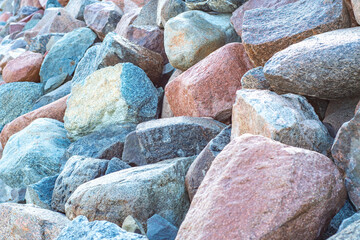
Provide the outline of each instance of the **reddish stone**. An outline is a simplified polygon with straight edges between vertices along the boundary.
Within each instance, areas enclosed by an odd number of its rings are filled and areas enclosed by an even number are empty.
[[[26,24],[27,23],[20,22],[16,22],[14,23],[10,23],[9,28],[9,32],[10,34],[17,33],[21,32],[25,26]]]
[[[59,3],[64,7],[68,4],[69,0],[58,0]]]
[[[0,62],[0,70],[2,74],[3,69],[4,69],[8,62],[18,57],[22,54],[26,52],[26,50],[22,48],[19,48],[15,49],[5,53],[4,56]]]
[[[40,82],[40,78],[39,73],[43,59],[43,57],[41,54],[28,51],[22,54],[18,57],[8,62],[5,67],[3,71],[3,80],[8,83],[13,82]]]
[[[2,81],[0,81],[0,85],[6,84],[6,82]]]
[[[189,210],[178,232],[176,240],[189,239],[197,240],[240,239],[290,239],[294,240],[315,239],[325,230],[333,216],[339,211],[344,204],[347,196],[342,176],[332,161],[324,155],[311,151],[285,145],[261,136],[245,134],[240,137],[233,139],[215,159],[193,199]]]
[[[111,2],[115,3],[118,7],[126,13],[127,13],[133,10],[134,9],[143,7],[145,4],[149,2],[149,0],[106,0],[103,2]]]
[[[259,8],[276,8],[280,7],[289,3],[293,3],[299,0],[249,0],[235,11],[233,13],[231,19],[231,21],[235,29],[239,36],[241,36],[242,32],[243,18],[246,11],[249,10]]]
[[[42,7],[39,1],[40,0],[21,0],[21,2],[20,7],[29,6],[35,6],[33,7],[41,8]]]
[[[230,43],[212,53],[207,57],[189,69],[172,81],[168,83],[165,89],[166,97],[175,116],[211,117],[217,120],[225,122],[231,117],[231,110],[236,98],[236,91],[241,89],[241,79],[244,74],[253,67],[253,66],[244,49],[242,43]]]
[[[7,22],[7,20],[13,15],[9,12],[5,12],[1,14],[0,17],[0,22]]]
[[[115,30],[116,33],[122,36],[126,36],[128,29],[130,26],[135,20],[139,14],[141,10],[141,8],[137,8],[123,15],[117,26]]]
[[[5,126],[2,131],[0,136],[1,144],[4,148],[10,136],[22,130],[26,127],[33,121],[39,118],[48,118],[55,119],[59,121],[63,122],[63,120],[66,108],[66,102],[69,95],[33,111],[19,117],[7,124]]]
[[[43,15],[44,14],[44,10],[39,10],[30,15],[24,18],[19,21],[21,23],[26,23],[30,21],[35,14],[39,14]]]

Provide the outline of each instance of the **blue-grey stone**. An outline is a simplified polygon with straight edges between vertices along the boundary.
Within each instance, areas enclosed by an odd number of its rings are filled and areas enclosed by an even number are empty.
[[[258,68],[254,68],[245,73],[241,79],[241,82],[242,88],[252,89],[256,89],[263,90],[270,89],[270,85],[269,83],[265,77],[263,70],[263,67],[256,67]]]
[[[27,204],[33,204],[46,209],[52,210],[51,207],[51,201],[56,179],[57,179],[58,175],[53,175],[55,176],[46,177],[34,184],[27,186],[25,198]]]
[[[71,76],[75,70],[76,66],[83,56],[85,52],[94,42],[96,38],[96,34],[88,28],[79,28],[67,34],[53,45],[51,49],[45,58],[41,67],[40,72],[40,78],[41,82],[46,82],[51,78],[58,75],[65,73]]]
[[[39,10],[37,7],[31,6],[25,6],[21,8],[20,7],[18,14],[18,15],[20,18],[24,18],[34,13]]]
[[[28,21],[23,29],[23,31],[25,31],[31,29],[37,25],[37,24],[41,19],[43,15],[39,13],[35,14],[34,15],[31,19],[32,20]]]
[[[45,94],[50,92],[54,90],[60,86],[65,82],[68,77],[68,74],[66,73],[62,73],[47,80],[44,86],[44,92]]]
[[[348,218],[344,219],[340,226],[338,230],[338,232],[340,232],[347,227],[352,224],[352,223],[357,221],[360,220],[360,213],[354,213],[353,215]]]
[[[99,2],[96,0],[70,0],[66,6],[65,9],[71,16],[79,20],[84,20],[84,11],[86,6],[94,3]]]
[[[329,238],[327,239],[330,240],[359,240],[360,234],[360,220],[358,220],[352,223],[344,229],[336,234]]]
[[[109,161],[107,169],[105,173],[105,175],[122,170],[128,168],[132,167],[120,159],[115,157]]]
[[[51,202],[51,207],[55,210],[61,212],[65,212],[65,204],[68,199],[78,186],[89,181],[102,176],[105,175],[109,160],[105,160],[85,157],[83,156],[73,156],[65,163],[64,167],[56,180]]]
[[[78,155],[95,158],[106,159],[111,159],[115,157],[121,158],[124,146],[125,139],[128,134],[136,128],[136,124],[130,124],[111,125],[97,131],[81,138],[74,142],[70,145],[66,152],[66,157],[69,158],[74,155]]]
[[[48,8],[53,8],[64,7],[56,0],[48,0],[46,4],[46,8],[45,6],[46,10]]]
[[[176,227],[164,218],[157,214],[156,214],[147,220],[147,234],[146,234],[149,240],[174,240],[176,237],[178,230],[178,228]]]
[[[42,84],[37,83],[23,82],[17,82],[13,83],[9,83],[0,85],[0,132],[5,125],[20,116],[31,111],[33,106],[38,99],[42,96],[43,92],[42,88]]]
[[[53,119],[41,118],[35,120],[28,126],[24,129],[10,137],[4,149],[2,158],[0,162],[0,178],[8,185],[13,188],[25,187],[29,185],[37,182],[46,177],[55,175],[59,173],[60,169],[64,162],[63,154],[70,143],[66,136],[66,131],[63,126],[63,123]]]
[[[32,109],[33,110],[35,110],[41,107],[49,104],[71,93],[71,81],[70,81],[68,82],[67,82],[53,91],[39,98],[35,103]]]
[[[19,48],[24,48],[24,50],[27,46],[27,42],[22,38],[18,38],[20,39],[16,39],[12,44],[10,48],[12,50]]]
[[[29,46],[29,50],[33,52],[42,53],[40,54],[45,54],[47,50],[46,46],[50,40],[55,41],[55,42],[61,39],[65,34],[63,33],[46,33],[48,34],[44,34],[38,35],[30,40]]]
[[[85,216],[80,216],[75,219],[63,229],[57,239],[58,240],[105,240],[103,239],[112,240],[147,240],[147,237],[137,234],[128,232],[124,230],[115,224],[107,221],[95,221],[89,222]]]

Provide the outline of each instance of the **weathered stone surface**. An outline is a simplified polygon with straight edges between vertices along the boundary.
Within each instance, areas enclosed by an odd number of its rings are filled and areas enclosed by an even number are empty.
[[[246,133],[261,135],[292,146],[304,148],[322,153],[326,155],[330,149],[333,141],[326,128],[321,122],[311,106],[304,97],[292,94],[279,95],[268,90],[261,90],[243,89],[238,91],[236,101],[233,108],[232,125],[232,139]]]
[[[137,18],[134,20],[133,25],[138,26],[156,26],[156,15],[158,3],[158,0],[150,0],[142,7],[139,13]]]
[[[25,38],[29,40],[37,35],[41,34],[52,33],[65,33],[73,31],[73,30],[81,27],[85,27],[85,23],[72,17],[67,11],[61,8],[51,8],[46,10],[44,17],[41,19],[35,27],[25,33]]]
[[[345,178],[345,182],[350,199],[358,211],[360,208],[360,170],[359,172],[360,164],[360,157],[359,153],[360,145],[359,139],[360,135],[360,112],[357,112],[354,117],[348,122],[344,123],[338,132],[333,146],[332,147],[332,155],[338,167],[344,170],[346,174]]]
[[[356,98],[348,98],[330,101],[328,106],[326,110],[325,117],[323,121],[324,122],[330,124],[333,128],[336,134],[341,127],[344,123],[349,121],[353,118],[357,103],[359,102],[359,97],[354,97]]]
[[[100,159],[90,158],[82,156],[74,156],[68,159],[57,179],[55,185],[53,192],[51,203],[51,207],[55,210],[61,212],[65,212],[65,204],[71,195],[80,185],[96,178],[100,177],[104,175],[108,165],[109,160],[104,160]]]
[[[270,85],[263,72],[263,68],[261,67],[256,67],[258,68],[254,68],[245,73],[241,79],[241,82],[242,88],[250,89],[269,90],[270,90]]]
[[[55,240],[61,231],[70,221],[62,214],[30,205],[17,204],[11,203],[0,204],[0,227],[0,235],[3,240],[11,239],[18,240],[40,240],[44,239]]]
[[[88,5],[98,2],[97,0],[70,0],[66,6],[65,9],[73,18],[80,20],[84,20],[84,15],[85,7]]]
[[[113,67],[109,67],[98,70],[82,81],[74,83],[72,87],[71,94],[67,102],[67,107],[64,118],[65,127],[68,131],[68,135],[71,139],[76,140],[83,136],[99,130],[110,125],[125,123],[137,123],[155,118],[157,113],[158,101],[158,92],[150,80],[141,69],[130,63],[121,63]]]
[[[40,82],[40,78],[39,73],[43,58],[41,54],[28,51],[24,53],[18,57],[8,62],[2,73],[3,79],[6,83],[15,82]]]
[[[0,22],[7,22],[7,21],[11,16],[12,18],[12,14],[9,12],[2,12],[0,16]]]
[[[241,89],[241,78],[253,66],[244,49],[242,43],[231,43],[217,50],[172,81],[167,84],[165,90],[166,97],[175,116],[210,117],[223,122],[227,122],[231,116],[232,105],[234,104],[237,90]]]
[[[193,198],[200,185],[203,180],[213,161],[216,157],[224,148],[230,141],[231,133],[231,126],[228,126],[219,133],[215,138],[210,141],[197,157],[192,164],[189,169],[186,175],[185,182],[187,191],[189,196],[191,202]]]
[[[217,49],[228,43],[240,41],[240,37],[237,35],[230,22],[230,14],[225,14],[211,15],[204,12],[195,10],[182,13],[171,19],[165,25],[164,39],[165,51],[172,66],[181,70],[186,70],[204,58]]]
[[[138,16],[140,12],[141,8],[136,8],[124,14],[119,22],[114,32],[122,36],[126,35],[127,30],[129,26],[133,23]]]
[[[73,219],[79,215],[83,215],[89,218],[90,221],[101,219],[109,221],[121,226],[125,218],[130,215],[139,220],[144,227],[148,218],[155,214],[159,214],[176,226],[179,226],[183,219],[188,208],[189,204],[184,182],[186,172],[195,157],[188,158],[180,158],[149,165],[122,170],[96,179],[79,186],[71,196],[65,206],[67,218]],[[89,197],[95,195],[99,197]]]
[[[351,224],[343,230],[338,233],[327,240],[356,240],[359,238],[360,234],[360,220],[358,220]]]
[[[347,10],[342,0],[325,1],[321,0],[307,1],[309,0],[299,0],[299,1],[282,6],[276,9],[272,8],[260,8],[247,11],[244,16],[242,38],[244,46],[250,58],[256,66],[262,66],[276,53],[295,43],[299,42],[313,35],[322,33],[342,28],[351,27]]]
[[[340,173],[332,161],[323,155],[312,151],[288,146],[264,137],[245,134],[240,137],[234,138],[214,160],[192,202],[184,221],[181,226],[176,239],[297,239],[316,239],[327,226],[331,219],[345,203],[346,193],[342,177]]]
[[[84,13],[84,18],[87,25],[89,27],[95,32],[96,32],[100,39],[104,39],[106,35],[110,32],[114,31],[123,14],[122,10],[112,2],[96,2],[86,6]]]
[[[40,74],[41,82],[47,83],[46,82],[53,77],[60,75],[64,73],[70,76],[73,74],[78,63],[81,59],[86,51],[94,42],[96,38],[96,34],[88,28],[80,28],[68,33],[54,44],[54,45],[46,56],[43,63],[41,67]]]
[[[77,155],[95,158],[106,159],[111,159],[114,157],[122,158],[122,154],[123,152],[125,139],[128,134],[136,128],[136,124],[130,124],[110,125],[90,134],[83,137],[72,143],[69,147],[66,152],[66,157],[69,158],[72,156]]]
[[[0,203],[8,202],[17,203],[25,203],[25,196],[26,188],[12,188],[4,183],[0,178]],[[0,147],[1,149],[1,145]]]
[[[114,33],[108,33],[101,45],[97,45],[89,49],[85,54],[83,58],[79,63],[74,75],[73,82],[83,81],[88,76],[95,71],[102,68],[115,65],[119,63],[123,63],[130,62],[144,70],[147,76],[156,84],[161,80],[162,67],[163,59],[160,54],[157,53],[145,48],[132,43],[128,40]]]
[[[127,231],[128,232],[136,233],[140,234],[145,235],[145,232],[143,228],[141,223],[139,223],[139,221],[135,219],[130,215],[126,217],[122,224],[121,228]]]
[[[75,219],[63,229],[57,239],[58,240],[68,240],[71,235],[71,239],[82,240],[87,240],[91,239],[96,240],[106,239],[133,240],[146,240],[146,237],[138,234],[128,232],[122,229],[115,224],[105,221],[93,221],[89,222],[85,216],[80,216]]]
[[[172,224],[158,214],[156,214],[147,220],[147,234],[146,234],[149,240],[174,240],[176,237],[178,229]]]
[[[105,175],[108,174],[122,170],[128,168],[132,167],[120,159],[115,157],[109,161],[107,169],[105,173]]]
[[[166,94],[165,94],[163,98],[163,103],[162,107],[161,118],[167,118],[174,117],[174,115],[172,111],[169,103],[167,99]],[[175,70],[168,81],[168,83],[169,83],[175,79],[183,73],[184,72],[178,69],[175,69]],[[171,65],[170,63],[167,64]]]
[[[353,223],[359,220],[360,220],[360,213],[356,213],[354,212],[351,216],[345,219],[344,220],[341,224],[338,230],[338,232],[340,232],[347,227]]]
[[[9,186],[14,188],[25,187],[28,185],[38,182],[45,177],[52,176],[58,173],[63,162],[63,155],[70,142],[66,137],[66,133],[62,123],[56,120],[52,119],[41,118],[34,121],[27,127],[21,131],[13,135],[9,140],[4,149],[3,156],[0,162],[0,178]]]
[[[66,108],[66,103],[68,96],[66,96],[50,104],[20,116],[15,119],[9,123],[5,125],[5,126],[1,132],[0,138],[2,147],[4,147],[11,136],[27,127],[29,125],[35,120],[41,118],[48,118],[55,119],[59,121],[63,122],[63,119]]]
[[[264,68],[265,77],[269,80],[271,88],[276,91],[283,92],[290,92],[302,95],[312,96],[322,99],[335,99],[356,96],[360,94],[360,82],[358,81],[360,72],[360,27],[354,28],[342,29],[317,35],[295,44],[275,54],[266,64]]]
[[[180,0],[159,0],[158,2],[157,11],[156,22],[159,27],[163,28],[168,20],[188,10],[184,1]]]
[[[38,35],[30,40],[29,45],[29,49],[30,51],[40,53],[44,55],[46,52],[50,50],[50,48],[47,44],[52,45],[59,40],[66,34],[62,33],[46,33],[48,34],[44,34]]]
[[[175,118],[161,119],[145,122],[138,125],[135,131],[129,134],[126,139],[124,149],[122,160],[132,165],[144,165],[158,162],[162,160],[180,157],[187,157],[199,154],[211,139],[213,139],[226,125],[214,120],[206,118],[182,117],[177,117]]]
[[[68,82],[51,92],[45,95],[44,95],[37,100],[32,109],[33,110],[35,110],[39,108],[49,104],[71,93],[71,82]]]
[[[234,11],[244,3],[248,0],[232,0],[228,1],[224,0],[186,0],[186,6],[191,10],[200,10],[208,12],[214,11],[217,12],[227,13],[231,13]]]
[[[360,1],[358,0],[351,0],[351,2],[355,18],[358,24],[360,24]]]
[[[51,205],[52,195],[56,180],[58,176],[59,175],[55,175],[53,176],[47,177],[34,184],[27,186],[25,198],[27,204],[33,204],[42,208],[52,210]]]
[[[16,83],[9,83],[0,85],[0,130],[2,130],[5,125],[13,120],[19,116],[31,111],[32,108],[35,102],[42,94],[42,85],[38,83],[22,82],[18,82]]]
[[[7,50],[1,52],[4,54],[1,56],[1,60],[0,65],[1,69],[0,69],[2,72],[5,67],[6,67],[7,63],[14,59],[18,57],[22,54],[26,53],[26,50],[22,48],[15,48],[17,49],[6,51]]]
[[[69,73],[64,72],[59,75],[56,75],[48,79],[44,84],[44,94],[48,93],[54,90],[60,86],[70,78],[68,74]]]
[[[40,3],[39,4],[39,0],[21,0],[20,7],[29,6],[33,6],[37,8],[41,8],[42,7]]]

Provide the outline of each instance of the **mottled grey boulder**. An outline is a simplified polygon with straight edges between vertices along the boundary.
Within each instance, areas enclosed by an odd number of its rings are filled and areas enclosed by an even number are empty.
[[[176,237],[178,230],[178,228],[176,227],[164,218],[157,214],[156,214],[147,220],[147,234],[146,234],[149,240],[174,240]]]
[[[209,118],[183,117],[174,117],[176,118],[159,119],[146,122],[139,124],[134,132],[130,134],[126,138],[122,160],[132,165],[144,165],[158,162],[162,160],[180,157],[187,157],[199,154],[212,138],[213,139],[226,125]]]
[[[130,124],[111,125],[91,134],[85,136],[72,143],[67,150],[66,153],[67,158],[70,158],[71,156],[78,155],[89,157],[104,159],[111,159],[114,157],[122,158],[123,149],[126,136],[132,131],[136,129],[136,124]]]
[[[360,235],[360,220],[354,222],[338,233],[327,239],[330,240],[358,240]]]
[[[78,186],[89,181],[104,175],[108,165],[108,160],[97,159],[93,158],[89,158],[82,156],[72,156],[66,163],[63,169],[56,180],[52,196],[51,205],[52,209],[61,212],[65,212],[65,204],[68,199]]]
[[[157,15],[155,14],[157,11],[158,5],[158,1],[160,0],[151,0],[145,4],[141,9],[137,17],[132,24],[132,25],[137,26],[156,26],[156,21]]]
[[[120,159],[115,157],[109,161],[107,169],[105,173],[105,175],[108,174],[122,170],[128,168],[132,167]]]
[[[246,11],[244,15],[241,35],[245,49],[255,66],[263,66],[275,53],[280,51],[295,43],[299,42],[311,36],[322,33],[338,29],[350,27],[350,21],[346,6],[343,4],[343,0],[333,0],[329,1],[319,0],[300,0],[293,3],[286,4],[277,8],[257,8]]]
[[[50,42],[54,43],[61,39],[65,34],[66,33],[49,33],[45,34],[41,34],[36,36],[30,40],[29,45],[29,49],[30,51],[39,53],[44,54],[47,50],[47,44]]]
[[[354,213],[353,215],[343,221],[340,226],[338,230],[338,232],[340,232],[347,227],[352,224],[352,223],[357,221],[360,220],[360,213]]]
[[[70,0],[65,7],[65,9],[72,17],[77,19],[80,20],[84,20],[84,15],[85,7],[88,5],[98,2],[97,0]]]
[[[53,175],[55,176],[46,177],[34,184],[27,186],[25,197],[27,205],[28,204],[33,204],[38,206],[42,208],[52,210],[51,207],[51,201],[56,179],[57,179],[58,175]]]
[[[158,0],[156,22],[159,27],[163,28],[168,20],[188,10],[184,1],[180,0]]]
[[[46,56],[42,64],[40,71],[40,80],[45,83],[53,77],[64,74],[71,76],[75,70],[76,66],[83,56],[86,51],[94,42],[96,38],[96,34],[88,28],[80,28],[66,34],[59,40],[54,44],[49,52]]]
[[[11,187],[7,185],[0,179],[0,203],[8,202],[19,203],[25,203],[25,198],[26,188],[11,188]]]
[[[77,216],[82,215],[88,217],[90,221],[101,219],[109,221],[121,226],[125,218],[130,215],[141,223],[145,227],[147,219],[155,214],[159,214],[176,226],[180,225],[186,213],[189,206],[189,201],[184,184],[185,176],[187,170],[195,157],[183,158],[173,159],[159,163],[143,166],[131,168],[112,173],[83,184],[76,189],[67,202],[65,206],[66,214],[69,219],[73,219]]]
[[[240,37],[236,33],[230,22],[231,14],[217,14],[215,15],[196,10],[182,13],[170,19],[165,25],[164,38],[165,51],[171,65],[176,68],[184,71],[203,59],[217,49],[228,43],[240,41]]]
[[[99,69],[110,66],[113,66],[119,63],[123,63],[130,62],[144,70],[148,77],[155,83],[161,80],[162,67],[163,59],[161,55],[146,48],[139,46],[120,36],[113,32],[108,34],[107,34],[101,45],[97,45],[91,48],[87,51],[77,67],[72,81],[75,83],[83,80],[92,73]]]
[[[241,82],[242,88],[250,89],[269,90],[270,90],[270,85],[268,81],[265,77],[263,70],[263,67],[256,67],[258,68],[254,68],[245,73],[241,79]]]
[[[100,130],[108,126],[129,123],[137,123],[153,119],[157,116],[159,98],[158,91],[142,69],[130,63],[122,63],[109,67],[98,70],[82,81],[74,83],[72,87],[71,94],[67,101],[67,107],[64,118],[65,127],[68,132],[68,136],[73,140],[77,140],[81,137]]]
[[[37,100],[32,108],[32,110],[35,110],[41,107],[49,104],[71,93],[71,87],[72,83],[71,82],[67,82],[53,91],[52,91],[49,93],[42,96]]]
[[[37,100],[42,96],[43,92],[42,88],[42,84],[37,83],[23,82],[17,82],[13,83],[9,83],[0,85],[0,132],[5,125],[20,116],[30,112],[36,100]]]
[[[237,9],[240,6],[248,0],[186,0],[186,6],[191,10],[200,10],[208,12],[214,11],[217,12],[227,13],[231,13]]]
[[[17,14],[17,16],[21,19],[26,17],[34,13],[40,9],[34,6],[24,6],[20,8]]]
[[[216,157],[224,148],[230,141],[231,135],[231,126],[229,126],[224,129],[213,139],[209,142],[194,161],[190,167],[186,175],[185,182],[188,194],[191,201],[210,167],[212,162]]]
[[[63,123],[53,119],[42,118],[34,120],[29,126],[10,137],[4,149],[2,158],[0,162],[0,177],[8,186],[15,188],[24,187],[37,182],[45,177],[52,176],[58,173],[64,162],[63,156],[67,147],[70,143],[66,136],[66,131],[63,126]]]
[[[266,64],[264,68],[265,75],[269,82],[272,89],[279,92],[288,92],[325,99],[335,99],[356,96],[360,94],[360,83],[359,79],[360,71],[360,27],[351,28],[338,30],[316,35],[301,42],[292,45],[274,55]]]
[[[359,140],[360,136],[360,112],[358,111],[352,119],[348,122],[344,123],[338,132],[331,150],[334,161],[338,167],[345,171],[345,182],[349,197],[351,201],[358,211],[360,208],[360,144]]]
[[[107,221],[95,221],[89,222],[85,216],[79,216],[66,226],[61,232],[57,239],[58,240],[102,240],[106,239],[111,240],[146,240],[146,237],[138,234],[128,232],[124,230],[115,224]]]
[[[63,84],[68,78],[68,74],[66,73],[62,73],[62,74],[54,76],[47,80],[44,86],[44,94],[48,93],[54,90]]]
[[[265,136],[288,145],[307,149],[319,152],[326,155],[330,149],[333,141],[326,128],[320,121],[313,108],[307,101],[305,97],[293,94],[279,95],[268,90],[240,89],[237,93],[236,101],[233,108],[232,123],[232,139],[246,133]]]

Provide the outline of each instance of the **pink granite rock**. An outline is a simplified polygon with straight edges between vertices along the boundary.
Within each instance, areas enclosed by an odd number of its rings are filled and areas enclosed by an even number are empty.
[[[9,12],[3,12],[0,16],[0,22],[7,22],[7,20],[13,15]]]

